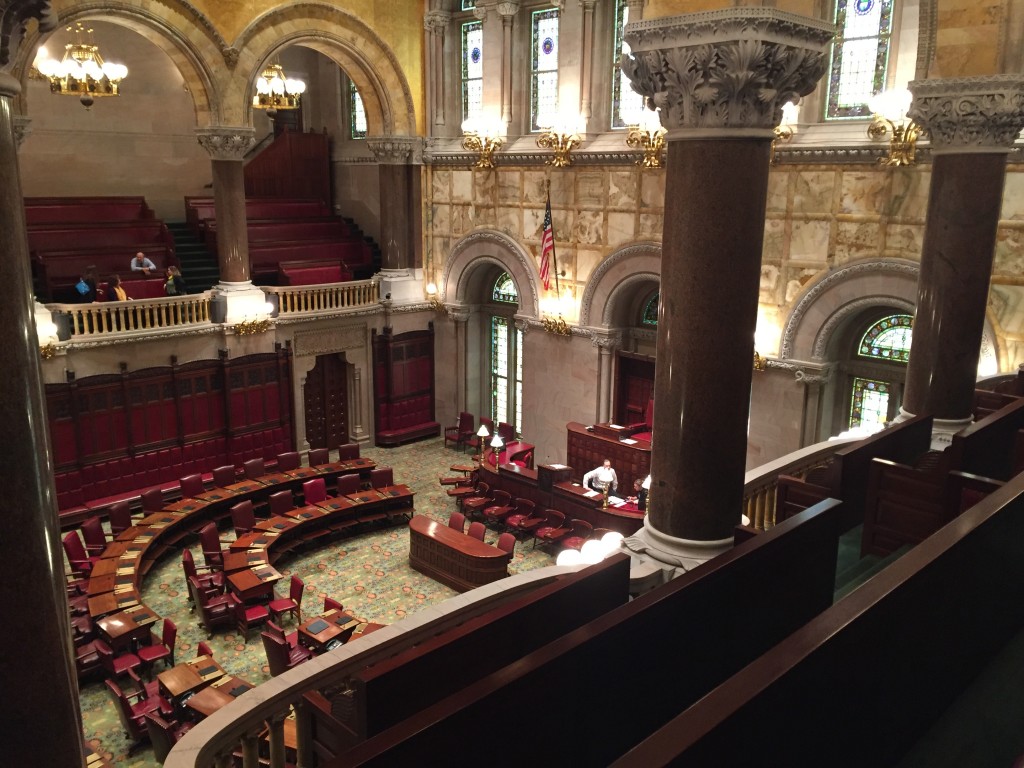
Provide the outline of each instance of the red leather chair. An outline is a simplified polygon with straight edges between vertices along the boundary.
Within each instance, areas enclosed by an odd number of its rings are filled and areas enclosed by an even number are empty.
[[[535,502],[525,499],[517,498],[515,501],[515,509],[504,517],[500,522],[508,529],[510,526],[510,521],[513,520],[518,524],[525,520],[533,517],[535,513]]]
[[[301,623],[301,603],[304,590],[304,583],[298,576],[292,575],[290,581],[289,597],[272,600],[269,604],[268,608],[274,619],[278,621],[281,614],[290,613],[294,616],[296,623]]]
[[[238,537],[251,532],[255,526],[255,518],[253,506],[251,501],[246,500],[233,505],[230,509],[230,514],[235,532]],[[218,539],[218,548],[219,546],[219,537]]]
[[[327,498],[325,482],[323,478],[317,478],[304,482],[302,486],[303,490],[304,502],[307,505],[315,504],[323,501]]]
[[[137,654],[144,666],[149,667],[157,661],[163,659],[167,668],[175,666],[174,651],[176,640],[177,628],[173,621],[165,617],[161,638],[157,638],[154,634],[150,633],[150,644],[139,648]]]
[[[152,488],[144,491],[140,494],[143,511],[147,514],[163,510],[165,504],[162,492],[160,488]]]
[[[324,600],[324,604],[323,611],[325,613],[331,609],[335,609],[340,611],[343,610],[343,604],[329,597],[325,596]]]
[[[277,638],[286,642],[291,650],[298,648],[307,651],[311,657],[312,652],[302,646],[299,640],[298,631],[294,631],[286,634],[282,628],[271,620],[267,621],[263,631]]]
[[[207,656],[212,658],[213,654],[212,648],[204,641],[200,641],[197,645],[197,658]]]
[[[257,479],[266,474],[263,458],[255,458],[245,461],[243,464],[243,469],[245,477],[249,479]]]
[[[337,477],[337,495],[341,496],[361,491],[361,481],[358,474],[348,474]]]
[[[482,542],[484,541],[485,527],[483,523],[479,521],[476,521],[471,524],[467,533],[469,536],[477,539]]]
[[[528,534],[545,522],[545,516],[537,511],[533,507],[530,510],[520,509],[516,512],[507,516],[505,519],[506,530],[510,531],[513,535]]]
[[[644,421],[633,424],[627,425],[629,435],[635,439],[650,441],[652,437],[654,414],[654,401],[653,397],[649,399],[644,415]]]
[[[571,519],[570,524],[571,529],[570,533],[561,539],[561,543],[564,548],[568,548],[580,550],[585,542],[590,539],[593,533],[593,527],[589,522],[578,519]]]
[[[458,423],[454,426],[446,427],[444,433],[444,447],[447,447],[447,442],[455,442],[457,448],[463,447],[475,436],[474,419],[473,415],[467,412],[460,412],[458,419]]]
[[[85,520],[81,526],[81,530],[88,556],[100,556],[108,544],[103,530],[101,521],[98,516],[94,516]]]
[[[393,485],[394,484],[393,475],[393,469],[390,467],[379,467],[370,472],[370,486],[375,489]]]
[[[310,658],[309,651],[301,648],[291,649],[286,641],[280,639],[266,632],[260,632],[272,676],[277,676],[302,663]]]
[[[95,640],[75,646],[75,655],[76,671],[78,679],[81,680],[93,674],[102,670],[98,651],[95,646]]]
[[[101,666],[106,670],[108,674],[115,677],[124,674],[140,665],[141,661],[137,655],[127,652],[115,654],[112,648],[103,641],[98,639],[93,642],[99,655]]]
[[[341,461],[352,460],[360,458],[360,447],[358,443],[347,443],[339,446],[338,451],[339,455],[337,460]]]
[[[148,732],[145,726],[145,715],[159,710],[160,704],[157,700],[142,698],[145,692],[140,690],[132,694],[125,694],[119,686],[113,681],[108,679],[105,683],[116,707],[127,737],[130,742],[128,754],[130,756],[142,746],[148,737]],[[134,704],[131,699],[138,699]]]
[[[507,492],[499,491],[494,491],[494,504],[485,508],[483,512],[484,519],[486,523],[497,525],[502,523],[505,517],[514,513],[525,500],[517,498],[513,501]],[[508,500],[503,503],[499,499],[499,494],[503,494],[503,498],[508,496]]]
[[[277,459],[277,470],[281,472],[298,469],[301,464],[300,453],[292,451],[278,454]]]
[[[224,574],[208,568],[199,569],[195,564],[190,548],[184,548],[182,556],[182,564],[186,581],[194,578],[204,597],[213,597],[224,592]]]
[[[218,487],[223,488],[233,484],[237,481],[237,475],[234,465],[224,465],[213,469],[213,484]]]
[[[505,445],[515,441],[516,439],[516,431],[514,426],[508,423],[502,422],[498,424],[498,433]]]
[[[222,571],[224,564],[220,538],[215,524],[211,522],[205,524],[200,530],[199,535],[204,557],[205,565],[210,569],[216,571]]]
[[[150,742],[153,748],[154,757],[158,763],[163,764],[172,748],[182,736],[190,730],[193,724],[189,722],[178,723],[178,721],[165,719],[155,711],[145,712],[144,720]]]
[[[236,624],[239,632],[243,634],[243,641],[247,641],[247,634],[251,628],[265,623],[271,617],[268,608],[263,605],[249,605],[233,594],[229,594]]]
[[[456,511],[451,513],[448,526],[460,532],[465,532],[465,525],[466,519],[463,513]]]
[[[319,466],[330,463],[329,449],[325,448],[318,448],[316,449],[310,449],[308,453],[308,463],[310,467]]]
[[[195,498],[204,492],[205,488],[201,474],[191,474],[180,478],[179,483],[182,498]]]
[[[130,505],[128,501],[121,501],[113,504],[108,508],[108,517],[112,536],[116,536],[133,525],[131,514]]]
[[[62,544],[72,571],[77,577],[87,577],[90,573],[94,564],[99,561],[99,557],[90,557],[87,553],[77,531],[71,531],[62,538]]]
[[[271,517],[281,515],[283,515],[294,508],[294,499],[291,491],[286,489],[272,494],[268,498],[268,506]]]
[[[215,628],[222,626],[233,626],[235,622],[230,595],[204,596],[197,584],[197,579],[191,577],[188,582],[191,595],[202,624],[211,638]]]
[[[477,488],[477,494],[461,498],[461,504],[462,512],[469,518],[482,514],[484,509],[494,503],[490,487],[486,482],[479,482]]]
[[[496,547],[507,553],[514,554],[514,549],[516,542],[515,536],[512,533],[506,532],[500,535],[496,544]]]
[[[558,541],[570,533],[571,528],[565,525],[565,516],[562,512],[548,508],[545,512],[545,522],[534,529],[534,549],[539,541],[542,545],[550,544]]]

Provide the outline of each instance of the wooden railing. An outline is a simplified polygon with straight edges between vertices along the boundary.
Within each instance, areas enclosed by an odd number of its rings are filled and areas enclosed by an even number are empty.
[[[312,714],[304,694],[344,687],[354,674],[407,648],[418,645],[507,601],[550,583],[560,575],[579,570],[582,566],[551,566],[508,577],[447,601],[435,609],[411,616],[299,666],[260,685],[258,694],[242,696],[193,728],[175,745],[164,763],[164,768],[217,768],[232,765],[232,753],[240,750],[243,756],[243,768],[258,768],[257,750],[260,734],[270,727],[270,768],[285,768],[285,758],[282,737],[283,719],[295,710],[298,765],[313,766]]]
[[[758,467],[746,473],[743,500],[743,513],[750,520],[749,525],[759,530],[767,530],[775,525],[776,491],[779,474],[804,478],[808,472],[816,468],[829,466],[837,449],[843,445],[855,441],[861,438],[847,438],[827,441],[809,446]]]
[[[115,334],[136,333],[190,326],[206,325],[210,324],[210,293],[183,296],[120,302],[116,301],[99,302],[87,304],[53,304],[47,305],[50,310],[70,317],[71,339],[92,338]]]
[[[318,285],[285,287],[264,287],[263,290],[269,295],[279,296],[279,317],[287,317],[341,310],[353,308],[371,306],[379,302],[379,284],[371,280],[362,280]]]

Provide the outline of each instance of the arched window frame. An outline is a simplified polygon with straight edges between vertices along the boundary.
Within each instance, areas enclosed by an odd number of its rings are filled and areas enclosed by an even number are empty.
[[[644,302],[641,312],[639,326],[647,328],[657,328],[660,295],[660,291],[657,291]]]
[[[883,360],[905,364],[909,361],[910,349],[910,336],[914,319],[908,314],[893,314],[880,319],[870,326],[861,337],[857,352],[858,357],[874,360]],[[897,346],[891,342],[896,338],[900,342]]]

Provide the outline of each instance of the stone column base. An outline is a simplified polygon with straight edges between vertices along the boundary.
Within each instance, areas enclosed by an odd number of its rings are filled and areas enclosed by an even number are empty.
[[[973,423],[973,416],[962,419],[942,419],[934,418],[931,440],[931,450],[942,451],[950,446],[952,435]],[[916,416],[901,407],[897,416],[893,421],[894,424],[904,422]]]
[[[652,524],[649,517],[645,517],[643,529],[622,541],[622,549],[633,558],[630,575],[630,594],[640,594],[663,584],[732,548],[733,540],[702,541],[677,538],[659,531]]]
[[[262,319],[268,316],[267,309],[268,297],[260,288],[253,286],[250,281],[236,283],[226,282],[220,282],[213,290],[213,306],[211,310],[212,320],[230,325],[245,321],[250,321]]]
[[[375,276],[380,282],[379,294],[382,299],[387,299],[390,293],[390,300],[396,304],[404,304],[424,301],[424,287],[422,275],[422,270],[404,269],[383,269]]]

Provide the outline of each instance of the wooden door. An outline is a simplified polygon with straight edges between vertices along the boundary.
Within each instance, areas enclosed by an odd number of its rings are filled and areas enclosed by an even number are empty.
[[[304,392],[306,438],[311,448],[334,448],[349,441],[348,428],[348,397],[346,364],[337,354],[319,355],[314,367],[307,376]]]

